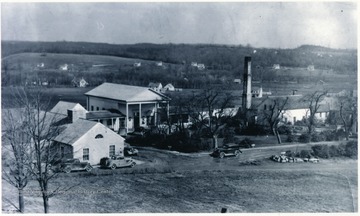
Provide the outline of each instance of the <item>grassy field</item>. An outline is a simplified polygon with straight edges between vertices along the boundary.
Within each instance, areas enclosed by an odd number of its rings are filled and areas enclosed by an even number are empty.
[[[310,213],[339,212],[357,212],[357,161],[349,159],[342,160],[327,160],[317,164],[306,163],[302,164],[284,164],[263,160],[259,166],[244,166],[238,165],[236,169],[226,170],[177,171],[165,174],[127,174],[100,176],[74,177],[59,178],[53,183],[52,188],[80,183],[81,184],[69,192],[58,195],[50,200],[51,213],[170,213],[219,213],[222,208],[227,208],[230,213],[243,213],[306,212]],[[27,212],[42,212],[41,199],[33,194],[26,196]],[[17,200],[13,188],[8,187],[3,183],[3,201],[5,195],[7,199]],[[31,182],[26,190],[34,192],[37,188],[37,182]]]

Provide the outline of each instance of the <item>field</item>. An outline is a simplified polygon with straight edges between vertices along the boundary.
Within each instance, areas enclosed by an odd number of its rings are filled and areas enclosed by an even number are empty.
[[[127,168],[114,171],[106,170],[100,172],[96,169],[90,174],[73,173],[61,175],[52,184],[52,189],[58,186],[80,184],[72,190],[58,195],[50,200],[50,212],[57,213],[176,213],[219,213],[222,208],[226,208],[230,213],[267,213],[284,212],[315,213],[358,212],[357,202],[357,160],[349,159],[337,159],[321,160],[319,164],[309,163],[276,163],[266,159],[259,159],[257,165],[244,165],[243,161],[248,161],[247,157],[241,157],[249,154],[268,155],[269,151],[261,151],[261,149],[250,149],[244,152],[240,158],[231,157],[223,159],[214,159],[205,154],[184,154],[148,149],[140,149],[141,154],[137,159],[144,162],[133,169]],[[37,182],[31,182],[26,189],[26,195],[27,212],[42,212],[41,198],[36,196]],[[3,209],[12,209],[6,200],[16,200],[14,187],[9,187],[3,182]],[[151,161],[160,168],[156,171],[148,168]],[[165,169],[166,165],[171,170]],[[286,149],[277,149],[281,151]]]

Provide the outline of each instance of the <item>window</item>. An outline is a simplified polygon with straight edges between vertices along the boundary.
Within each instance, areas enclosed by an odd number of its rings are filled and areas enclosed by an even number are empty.
[[[107,125],[110,126],[112,125],[112,119],[108,119],[107,121]]]
[[[94,106],[91,106],[91,111],[94,111]]]
[[[103,138],[103,135],[101,134],[97,134],[95,137],[95,139],[99,139]]]
[[[105,110],[105,108],[102,108],[102,110]]]
[[[320,117],[322,117],[322,113],[320,111]]]
[[[65,147],[63,146],[60,147],[61,154],[61,158],[63,158],[65,154]]]
[[[110,145],[109,148],[109,157],[113,156],[114,154],[115,156],[115,145]]]
[[[293,117],[293,122],[295,125],[296,121],[296,117]]]
[[[89,159],[89,148],[84,148],[83,151],[83,159],[84,161],[88,161]]]
[[[99,107],[95,108],[98,110],[96,111],[99,111]]]
[[[267,107],[265,103],[264,108],[265,111]]]

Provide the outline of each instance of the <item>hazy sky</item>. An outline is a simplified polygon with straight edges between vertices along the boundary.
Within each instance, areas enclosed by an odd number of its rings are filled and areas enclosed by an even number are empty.
[[[100,42],[120,44],[129,44],[145,42],[154,43],[201,43],[243,45],[249,44],[255,47],[292,48],[305,44],[318,45],[335,48],[357,48],[357,5],[353,3],[318,2],[314,3],[297,2],[287,3],[266,2],[258,3],[153,3],[118,3],[2,3],[1,14],[1,35],[3,40],[52,41],[77,41]]]

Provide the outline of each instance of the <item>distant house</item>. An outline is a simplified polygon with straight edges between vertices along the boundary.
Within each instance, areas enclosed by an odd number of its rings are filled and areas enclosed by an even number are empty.
[[[309,65],[307,68],[308,71],[314,71],[315,69],[314,65]]]
[[[133,66],[136,67],[141,67],[141,62],[135,62]]]
[[[280,68],[280,64],[274,64],[272,68],[276,70],[279,70]]]
[[[86,87],[90,84],[83,78],[79,78],[81,79],[74,78],[72,81],[73,86],[76,87]]]
[[[175,91],[175,87],[170,83],[166,85],[162,88],[166,91]]]
[[[159,92],[163,87],[161,83],[158,83],[150,82],[148,86],[149,88],[155,91]]]
[[[198,64],[197,66],[198,70],[204,70],[205,69],[205,65],[203,64]]]
[[[62,64],[64,65],[60,65],[59,69],[65,71],[69,70],[68,69],[68,64]]]
[[[45,64],[43,63],[39,63],[39,65],[38,63],[36,67],[39,68],[44,68],[45,66]]]
[[[75,158],[81,160],[79,161],[88,162],[92,165],[96,165],[99,164],[101,158],[110,156],[115,155],[123,155],[124,145],[124,138],[119,135],[111,130],[107,127],[100,123],[82,119],[79,119],[74,122],[65,126],[65,129],[57,136],[53,140],[53,144],[52,151],[58,154],[58,158]]]
[[[191,66],[194,67],[198,67],[198,63],[196,62],[191,62]]]
[[[166,114],[168,109],[170,98],[169,98],[162,94],[146,87],[143,87],[110,83],[104,83],[85,93],[87,100],[87,109],[91,111],[98,110],[116,110],[125,115],[125,131],[126,133],[134,131],[136,128],[143,127],[157,126],[162,121],[160,113]]]
[[[262,87],[256,88],[258,87],[253,87],[251,93],[252,93],[252,97],[259,98],[261,98],[263,95],[263,91]]]
[[[237,84],[241,84],[241,79],[234,79],[234,81],[233,82]]]

